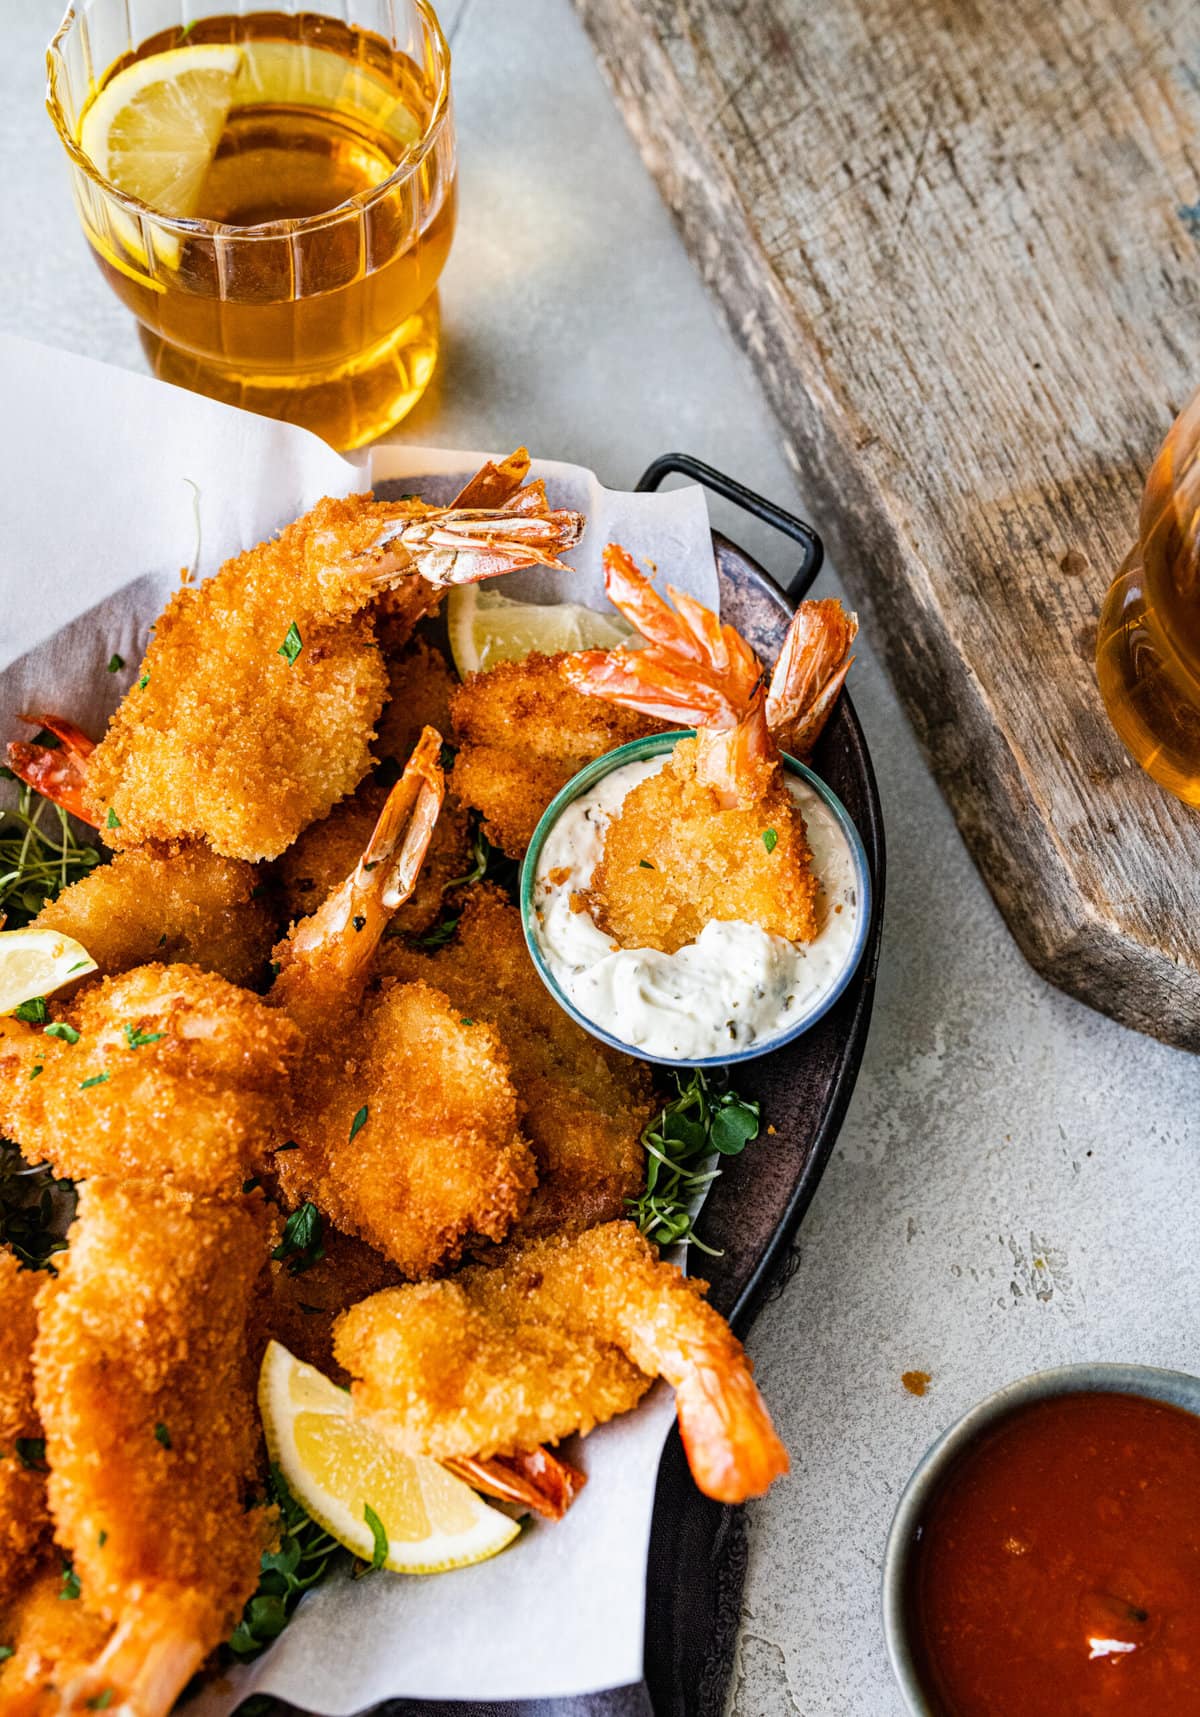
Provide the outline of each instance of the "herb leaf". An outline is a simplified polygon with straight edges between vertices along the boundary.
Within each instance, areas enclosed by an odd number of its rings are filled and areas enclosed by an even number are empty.
[[[290,624],[282,644],[276,652],[285,658],[289,666],[293,666],[301,653],[303,648],[303,642],[297,623],[293,620]]]
[[[89,1078],[81,1082],[79,1088],[82,1091],[99,1085],[106,1082],[110,1079],[110,1074],[106,1071]]]
[[[56,1181],[45,1164],[31,1169],[25,1163],[16,1146],[0,1139],[0,1242],[6,1243],[26,1269],[54,1272],[51,1257],[66,1247],[65,1235],[74,1213],[75,1203],[73,1183],[67,1180]]]
[[[167,1425],[160,1421],[155,1424],[154,1435],[157,1442],[166,1450],[171,1450],[173,1446],[169,1429]]]
[[[762,840],[768,854],[770,854],[775,850],[778,839],[777,832],[772,828],[768,828],[762,832]]]
[[[678,1093],[642,1133],[642,1143],[648,1157],[645,1189],[638,1198],[627,1200],[640,1230],[658,1244],[690,1242],[711,1255],[716,1255],[695,1236],[692,1211],[720,1170],[715,1164],[718,1157],[737,1155],[760,1130],[760,1105],[729,1090],[715,1093],[704,1073],[696,1069],[688,1081],[682,1073],[673,1074]]]
[[[23,1002],[12,1012],[15,1018],[24,1022],[34,1024],[45,1024],[49,1017],[46,1001],[41,997],[34,997]]]
[[[280,1538],[278,1548],[261,1554],[259,1586],[245,1607],[240,1623],[227,1644],[233,1656],[247,1661],[262,1652],[283,1630],[304,1593],[324,1579],[333,1564],[344,1555],[336,1541],[318,1527],[292,1495],[280,1470],[272,1465],[268,1479],[268,1498],[279,1510]]]
[[[119,654],[114,652],[111,657],[107,665],[107,673],[114,674],[123,669],[125,665],[124,658]]]
[[[67,1022],[51,1022],[45,1026],[43,1035],[60,1040],[68,1044],[79,1043],[81,1033]]]
[[[364,1104],[357,1111],[352,1120],[348,1136],[349,1142],[353,1141],[366,1123],[369,1117],[369,1111],[368,1106]]]
[[[17,1456],[23,1467],[30,1470],[46,1471],[45,1448],[45,1438],[23,1438],[17,1437],[14,1444]]]
[[[58,1595],[61,1600],[78,1600],[81,1595],[81,1583],[71,1563],[63,1561],[61,1577],[61,1588]]]
[[[127,1023],[123,1029],[129,1048],[134,1050],[162,1039],[165,1035],[163,1031],[149,1032],[140,1032],[131,1023]]]
[[[325,1256],[322,1240],[323,1218],[313,1202],[305,1202],[286,1219],[282,1240],[272,1252],[272,1259],[282,1262],[286,1261],[289,1275],[297,1275],[305,1272]]]
[[[371,1531],[374,1542],[371,1564],[373,1569],[378,1570],[384,1566],[389,1552],[389,1542],[387,1533],[381,1520],[370,1504],[364,1503],[364,1518]]]

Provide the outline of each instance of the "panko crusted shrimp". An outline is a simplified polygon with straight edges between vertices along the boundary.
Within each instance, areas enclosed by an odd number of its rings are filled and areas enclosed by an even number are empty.
[[[274,538],[229,561],[209,580],[177,590],[159,619],[139,676],[79,774],[80,808],[116,848],[200,838],[226,856],[254,861],[276,857],[306,827],[354,789],[372,767],[371,740],[387,691],[387,668],[377,642],[373,607],[385,593],[393,593],[408,627],[438,602],[445,588],[536,563],[565,570],[557,557],[577,541],[584,525],[580,514],[549,509],[541,484],[532,484],[492,508],[459,502],[438,509],[416,500],[380,503],[367,496],[324,500]],[[38,788],[63,762],[29,746],[9,752],[15,773]]]
[[[673,954],[715,920],[747,922],[795,943],[816,936],[818,891],[803,816],[787,788],[780,741],[811,748],[851,664],[848,650],[858,623],[835,602],[802,604],[793,622],[768,689],[762,664],[739,634],[690,597],[672,589],[673,608],[657,593],[622,548],[610,543],[604,554],[607,595],[648,640],[644,649],[583,652],[565,659],[561,671],[571,687],[588,696],[697,727],[697,737],[678,741],[665,768],[633,787],[609,825],[587,899],[598,924],[623,947],[649,947]]]
[[[234,1191],[261,1161],[302,1038],[297,1028],[255,996],[194,967],[151,965],[86,984],[70,1002],[51,1005],[52,1018],[44,1027],[10,1018],[0,1019],[0,1128],[16,1142],[29,1163],[49,1162],[57,1175],[79,1180],[98,1174],[138,1177],[198,1192]]]
[[[84,1604],[114,1628],[107,1645],[63,1692],[62,1708],[127,1710],[141,1717],[164,1717],[201,1663],[231,1633],[258,1581],[260,1558],[275,1528],[271,1510],[251,1506],[260,1478],[260,1437],[254,1395],[249,1316],[273,1232],[263,1198],[197,1199],[161,1186],[100,1177],[85,1183],[61,1274],[42,1291],[35,1354],[36,1399],[46,1439],[49,1502],[57,1541],[72,1560]]]
[[[45,1497],[45,1473],[40,1448],[41,1429],[33,1393],[33,1348],[36,1329],[36,1295],[46,1276],[22,1269],[13,1253],[0,1247],[0,1615],[7,1600],[26,1582],[49,1523]]]
[[[352,1377],[353,1409],[404,1452],[445,1458],[517,1455],[593,1427],[633,1408],[657,1376],[674,1386],[681,1434],[693,1476],[702,1492],[722,1502],[737,1502],[763,1493],[789,1463],[753,1380],[745,1353],[725,1322],[702,1298],[706,1287],[658,1258],[653,1246],[629,1222],[613,1222],[570,1236],[554,1236],[508,1252],[494,1269],[478,1264],[445,1281],[389,1289],[351,1309],[335,1328],[335,1354]]]
[[[80,1597],[73,1597],[73,1573],[61,1552],[49,1548],[29,1562],[20,1586],[7,1601],[0,1600],[0,1636],[11,1654],[0,1663],[0,1717],[54,1717],[66,1707],[65,1693],[102,1652],[112,1632],[112,1625]]]
[[[500,1039],[492,1027],[465,1014],[427,983],[384,982],[368,989],[373,956],[392,913],[411,891],[433,831],[443,791],[437,732],[426,730],[356,867],[316,913],[296,926],[275,952],[280,972],[268,999],[303,1031],[307,1049],[292,1085],[286,1116],[288,1150],[276,1152],[275,1167],[284,1196],[294,1205],[309,1200],[341,1228],[376,1247],[407,1276],[420,1277],[455,1260],[476,1240],[501,1240],[528,1201],[535,1179],[534,1157],[519,1125],[519,1107]]]

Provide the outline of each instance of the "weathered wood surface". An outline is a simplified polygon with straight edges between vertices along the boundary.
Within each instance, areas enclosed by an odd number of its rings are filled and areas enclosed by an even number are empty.
[[[1200,1046],[1200,820],[1133,768],[1106,722],[1091,667],[1098,604],[1134,533],[1141,481],[1160,438],[1200,377],[1200,9],[1181,0],[575,0],[626,118],[703,274],[760,373],[820,528],[888,666],[971,850],[1024,952],[1047,978],[1129,1025],[1194,1049]]]

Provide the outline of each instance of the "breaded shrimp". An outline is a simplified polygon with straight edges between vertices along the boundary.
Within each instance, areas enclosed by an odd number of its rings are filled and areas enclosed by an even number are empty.
[[[438,734],[428,728],[386,805],[369,844],[351,874],[313,916],[299,924],[275,952],[280,971],[269,997],[305,1034],[306,1052],[292,1085],[286,1122],[292,1150],[277,1152],[274,1164],[284,1195],[294,1203],[309,1199],[338,1225],[379,1249],[408,1276],[420,1276],[456,1259],[476,1238],[502,1239],[528,1199],[535,1177],[532,1153],[519,1128],[517,1102],[500,1042],[491,1027],[462,1015],[443,994],[425,984],[387,983],[366,993],[372,957],[391,914],[411,890],[431,835],[442,792]]]
[[[100,1655],[112,1631],[111,1624],[74,1594],[75,1587],[61,1553],[47,1549],[38,1559],[32,1559],[20,1592],[7,1603],[0,1602],[0,1639],[13,1654],[0,1663],[0,1717],[51,1717],[62,1709],[62,1696],[66,1688]]]
[[[86,875],[42,909],[34,923],[73,937],[85,947],[102,974],[113,975],[150,962],[187,963],[240,985],[256,984],[263,974],[275,933],[275,919],[262,873],[244,861],[224,858],[200,842],[128,849]]]
[[[369,747],[386,694],[386,668],[377,644],[371,605],[381,593],[404,586],[410,621],[436,604],[445,587],[537,563],[564,569],[556,556],[579,539],[582,516],[549,509],[540,484],[517,490],[500,508],[431,508],[418,501],[376,502],[367,496],[323,501],[277,537],[229,561],[207,582],[177,591],[160,617],[138,680],[112,719],[105,738],[84,761],[76,791],[85,813],[121,849],[160,840],[203,839],[226,856],[254,860],[274,857],[361,781],[373,764]],[[10,762],[21,778],[42,787],[45,759],[36,746],[10,748]],[[57,753],[48,767],[63,767]]]
[[[663,1261],[631,1222],[614,1222],[571,1236],[554,1236],[508,1254],[497,1267],[473,1266],[450,1280],[386,1290],[352,1309],[335,1327],[335,1354],[352,1376],[354,1409],[404,1452],[442,1457],[516,1454],[592,1427],[632,1408],[657,1375],[674,1385],[681,1434],[694,1478],[704,1494],[730,1503],[763,1493],[789,1463],[750,1373],[749,1363],[727,1324],[702,1298],[706,1287]]]
[[[655,1099],[648,1071],[638,1060],[613,1052],[578,1027],[534,978],[522,933],[519,913],[496,888],[483,884],[468,891],[455,936],[435,953],[423,953],[391,938],[382,943],[376,969],[408,980],[422,978],[445,992],[462,1015],[493,1025],[509,1060],[527,1132],[537,1159],[538,1186],[515,1232],[527,1236],[571,1226],[587,1226],[626,1214],[626,1201],[641,1191],[646,1163],[639,1136],[653,1115]]]
[[[565,656],[534,653],[517,662],[503,662],[483,674],[472,675],[452,699],[454,739],[459,748],[453,774],[454,795],[483,814],[487,838],[515,859],[522,856],[543,813],[552,798],[581,767],[618,746],[662,729],[664,724],[650,716],[591,700],[567,685],[560,671]]]
[[[194,967],[152,965],[86,985],[69,1003],[52,1005],[53,1020],[44,1028],[10,1019],[0,1020],[0,1128],[15,1140],[28,1162],[49,1161],[56,1175],[79,1179],[98,1174],[137,1176],[198,1192],[234,1191],[255,1166],[270,1135],[290,1069],[303,1041],[294,1025],[258,998]]]
[[[260,1471],[260,1445],[247,1322],[270,1243],[269,1209],[261,1196],[224,1201],[192,1198],[166,1187],[97,1177],[84,1184],[62,1274],[43,1289],[35,1354],[36,1399],[46,1437],[49,1499],[57,1541],[71,1557],[85,1604],[115,1627],[109,1644],[66,1692],[67,1706],[126,1708],[142,1717],[164,1717],[202,1660],[232,1631],[257,1583],[260,1556],[274,1530],[271,1511],[250,1506]]]
[[[609,824],[587,898],[598,924],[623,947],[651,947],[671,954],[694,939],[713,920],[745,922],[794,942],[811,941],[818,931],[818,891],[804,819],[787,786],[779,745],[768,723],[768,708],[780,732],[811,746],[851,665],[847,652],[858,623],[835,603],[803,604],[788,633],[768,698],[763,667],[744,639],[696,601],[673,589],[674,610],[653,588],[618,544],[605,548],[606,590],[612,602],[644,633],[646,648],[583,652],[566,659],[561,672],[572,686],[591,697],[697,726],[697,737],[678,742],[665,768],[634,786]]]
[[[33,1347],[37,1324],[35,1298],[45,1275],[21,1269],[14,1254],[0,1247],[0,1614],[6,1601],[27,1578],[49,1523],[45,1498],[45,1473],[40,1451],[41,1429],[33,1394]]]

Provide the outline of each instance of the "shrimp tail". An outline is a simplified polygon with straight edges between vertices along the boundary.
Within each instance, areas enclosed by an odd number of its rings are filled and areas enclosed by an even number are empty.
[[[766,706],[767,725],[780,748],[801,756],[811,751],[827,720],[854,658],[849,653],[858,630],[857,614],[847,613],[837,599],[802,602],[797,608],[772,675]]]
[[[59,1709],[64,1713],[103,1709],[113,1717],[166,1717],[207,1654],[202,1640],[185,1632],[186,1604],[156,1613],[139,1612],[119,1624],[97,1661],[63,1688]]]
[[[499,462],[488,461],[470,480],[449,505],[453,508],[493,508],[502,506],[511,499],[525,481],[531,463],[528,449],[522,446]]]
[[[22,714],[20,719],[47,732],[60,742],[55,746],[37,742],[13,741],[7,747],[9,766],[20,780],[64,810],[94,827],[99,827],[99,819],[84,799],[87,775],[87,760],[95,749],[95,742],[69,720],[52,715]]]
[[[718,1369],[699,1362],[676,1382],[676,1408],[682,1441],[695,1482],[702,1493],[722,1503],[738,1503],[765,1493],[773,1481],[790,1470],[788,1454],[774,1429],[770,1415],[744,1359],[733,1365]]]
[[[530,1452],[487,1459],[476,1457],[450,1457],[440,1463],[451,1473],[484,1494],[533,1511],[548,1519],[561,1519],[586,1483],[586,1475],[544,1447],[539,1447]]]

